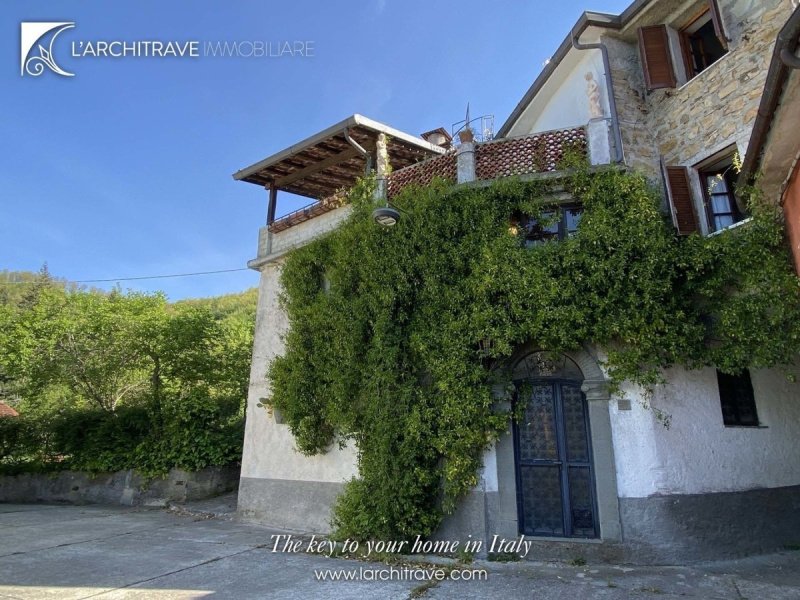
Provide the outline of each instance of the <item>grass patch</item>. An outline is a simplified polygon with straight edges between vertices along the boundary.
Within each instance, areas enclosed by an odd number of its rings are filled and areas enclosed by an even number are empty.
[[[783,545],[785,550],[794,551],[800,551],[800,543],[791,543]]]
[[[472,564],[474,560],[475,553],[462,548],[457,554],[456,558],[457,558],[458,562],[465,565]]]
[[[521,558],[518,554],[511,552],[500,552],[496,553],[491,553],[487,555],[487,560],[493,562],[516,562],[521,560]]]

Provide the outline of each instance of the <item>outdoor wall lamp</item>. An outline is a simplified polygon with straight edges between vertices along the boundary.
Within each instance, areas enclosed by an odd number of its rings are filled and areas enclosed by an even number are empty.
[[[375,208],[372,213],[373,220],[379,225],[383,227],[394,227],[400,219],[401,216],[399,211],[394,208],[389,206]]]

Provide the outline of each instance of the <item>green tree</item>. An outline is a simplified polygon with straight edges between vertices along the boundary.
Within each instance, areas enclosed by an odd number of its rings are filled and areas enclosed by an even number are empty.
[[[67,291],[59,287],[47,287],[40,290],[31,305],[14,311],[2,343],[5,350],[4,371],[17,382],[18,392],[25,397],[38,397],[53,385],[65,385],[77,396],[111,413],[123,399],[136,393],[147,383],[146,358],[140,341],[155,315],[164,308],[166,301],[162,295],[149,296],[138,294],[124,295],[117,290],[107,295],[91,292]]]
[[[55,280],[45,273],[23,277],[25,291],[0,304],[0,369],[7,392],[22,415],[0,428],[0,465],[17,469],[71,467],[94,472],[136,467],[146,474],[156,475],[176,466],[192,470],[240,459],[255,310],[255,291],[169,304],[162,294],[143,294],[86,290]]]

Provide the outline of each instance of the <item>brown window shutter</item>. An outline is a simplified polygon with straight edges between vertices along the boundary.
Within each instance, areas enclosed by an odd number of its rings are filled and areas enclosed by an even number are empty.
[[[725,33],[721,14],[717,0],[708,0],[709,9],[714,27],[716,36],[725,50],[728,50],[728,39]]]
[[[665,25],[643,27],[638,30],[639,42],[645,79],[648,90],[675,87],[676,83],[670,52],[667,30]]]
[[[686,235],[698,231],[698,225],[693,204],[687,167],[666,166],[665,170],[669,199],[672,205],[673,219],[679,235]]]

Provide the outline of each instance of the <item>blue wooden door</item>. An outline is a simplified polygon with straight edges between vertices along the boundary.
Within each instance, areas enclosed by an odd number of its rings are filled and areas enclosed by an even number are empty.
[[[524,404],[519,408],[522,416],[514,428],[517,481],[518,511],[520,533],[533,536],[597,538],[597,524],[589,422],[586,399],[580,388],[580,382],[561,380],[528,380],[517,384],[517,401]]]

